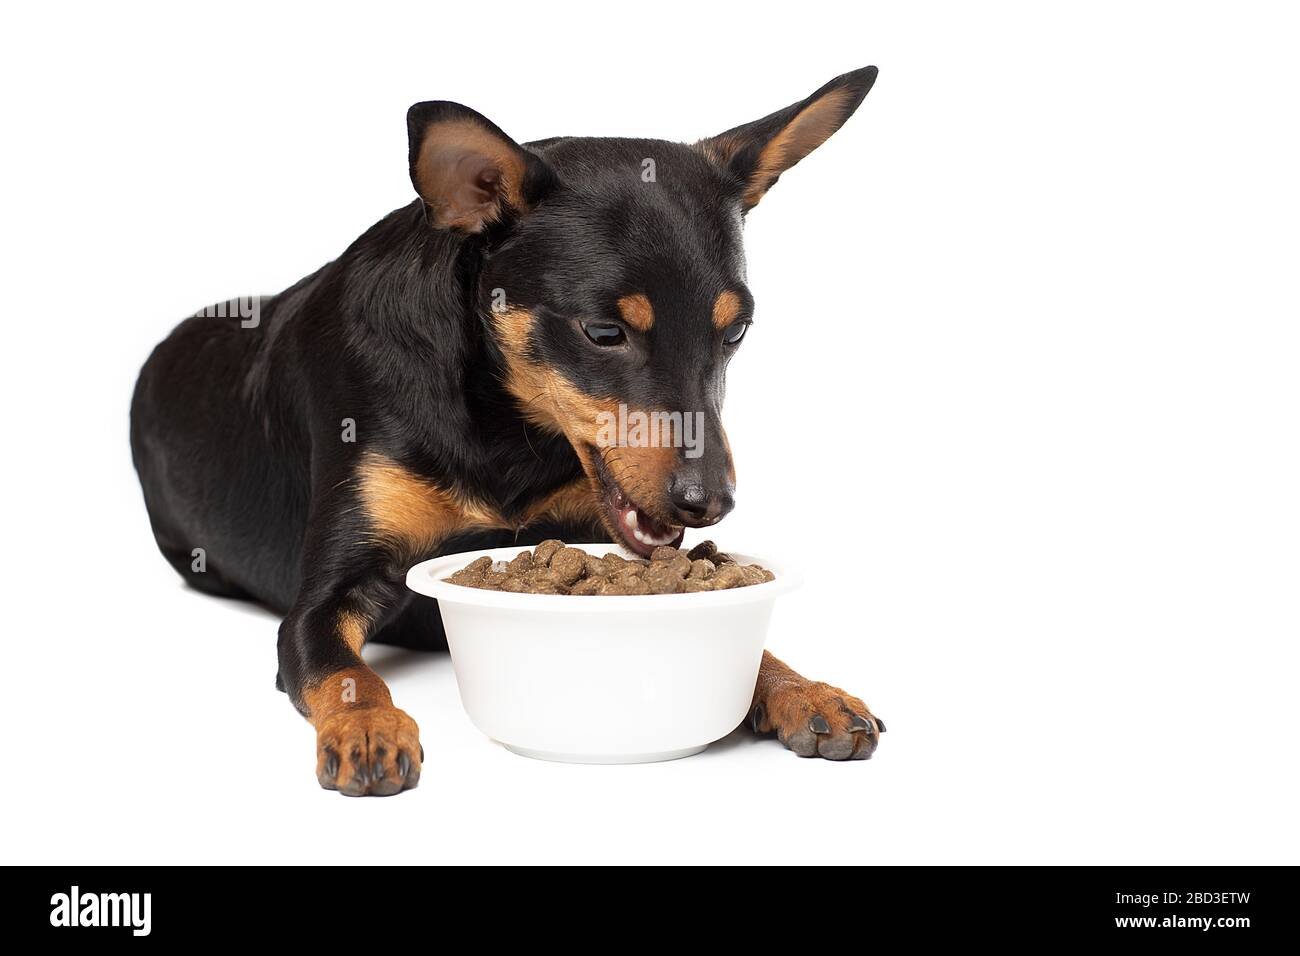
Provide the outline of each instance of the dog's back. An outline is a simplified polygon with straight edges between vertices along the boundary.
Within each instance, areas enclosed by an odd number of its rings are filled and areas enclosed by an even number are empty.
[[[163,554],[189,584],[204,592],[254,600],[282,612],[287,610],[299,585],[299,552],[306,521],[309,481],[301,430],[286,426],[294,413],[286,382],[275,378],[267,340],[281,297],[257,301],[257,323],[250,321],[246,299],[217,304],[183,321],[153,352],[143,366],[133,394],[130,429],[132,452],[155,539]]]

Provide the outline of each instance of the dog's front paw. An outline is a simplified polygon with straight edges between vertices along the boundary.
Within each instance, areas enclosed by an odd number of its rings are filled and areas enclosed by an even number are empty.
[[[356,706],[326,717],[317,729],[317,777],[322,787],[353,796],[372,795],[384,797],[418,785],[424,755],[415,721],[404,712],[391,706]]]
[[[871,713],[863,701],[827,684],[800,679],[782,683],[769,689],[751,710],[750,725],[755,733],[764,734],[774,733],[787,748],[804,757],[818,756],[833,760],[869,760],[878,745],[879,735],[886,730],[884,722]]]

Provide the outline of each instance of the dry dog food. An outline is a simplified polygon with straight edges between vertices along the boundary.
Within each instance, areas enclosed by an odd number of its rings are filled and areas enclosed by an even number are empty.
[[[742,565],[718,550],[712,541],[705,541],[686,552],[670,546],[657,548],[649,559],[627,558],[612,552],[598,557],[554,539],[544,541],[531,551],[524,550],[509,561],[493,561],[484,555],[444,580],[451,583],[484,589],[521,593],[589,595],[628,595],[690,593],[743,587],[775,580],[772,572],[757,565]]]

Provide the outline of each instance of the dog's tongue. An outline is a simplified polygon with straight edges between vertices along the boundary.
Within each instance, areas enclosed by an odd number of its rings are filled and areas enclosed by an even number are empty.
[[[630,549],[647,557],[658,547],[668,545],[679,546],[684,536],[684,527],[667,525],[658,522],[636,509],[620,491],[615,493],[613,501],[619,524],[619,529]]]

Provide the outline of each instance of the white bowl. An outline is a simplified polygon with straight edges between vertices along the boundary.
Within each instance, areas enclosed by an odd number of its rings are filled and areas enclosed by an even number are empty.
[[[482,590],[441,580],[480,556],[509,561],[524,548],[517,546],[449,555],[420,563],[409,570],[406,581],[411,590],[437,599],[463,704],[476,727],[517,754],[541,759],[587,763],[635,763],[673,759],[697,753],[741,724],[750,705],[775,598],[800,583],[795,570],[782,563],[731,552],[738,562],[760,564],[775,573],[774,581],[722,591],[663,595],[603,596],[536,595]],[[613,544],[573,545],[598,556],[619,549]]]

